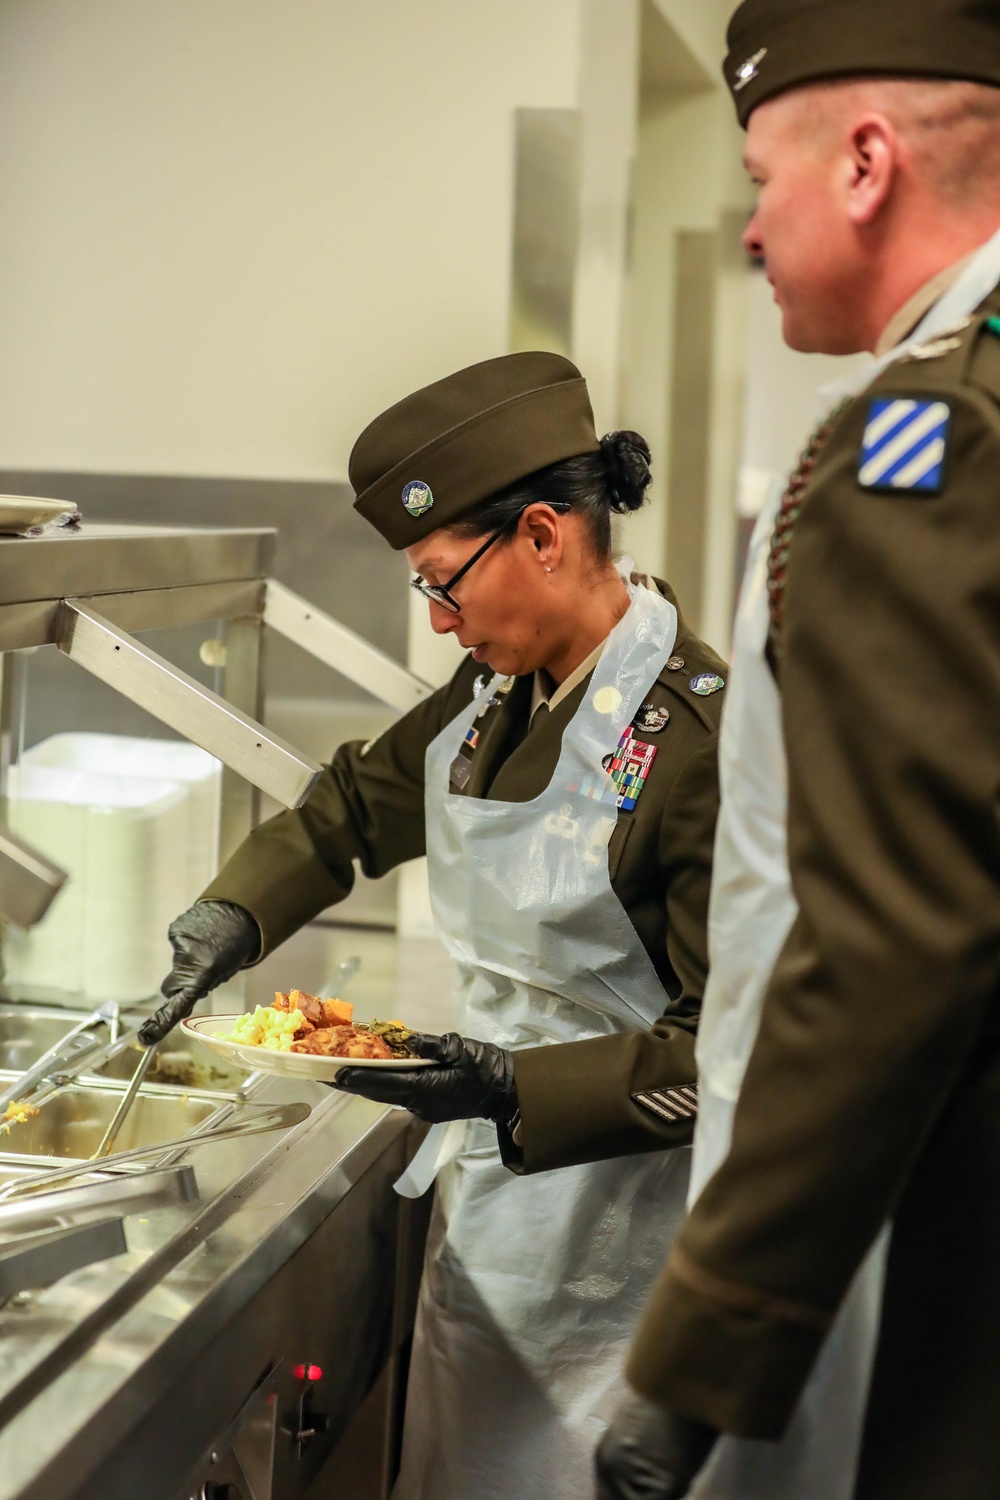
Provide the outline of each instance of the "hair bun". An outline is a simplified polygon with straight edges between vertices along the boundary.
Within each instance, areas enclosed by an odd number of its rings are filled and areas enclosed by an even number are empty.
[[[651,482],[651,452],[644,438],[638,433],[628,430],[613,432],[600,439],[600,448],[604,461],[608,484],[610,509],[616,513],[623,514],[638,510],[644,503],[646,490]]]

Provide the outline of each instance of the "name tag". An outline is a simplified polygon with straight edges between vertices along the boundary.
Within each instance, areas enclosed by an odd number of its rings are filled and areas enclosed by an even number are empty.
[[[463,791],[471,779],[472,773],[472,761],[460,752],[451,763],[449,777],[451,787],[458,791]]]

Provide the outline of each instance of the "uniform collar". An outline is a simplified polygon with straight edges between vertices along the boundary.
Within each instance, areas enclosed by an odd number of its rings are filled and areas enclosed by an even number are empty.
[[[582,663],[560,684],[556,685],[544,669],[535,672],[534,677],[529,722],[533,719],[536,712],[544,703],[551,712],[592,672],[600,658],[606,643],[606,637]]]
[[[545,704],[551,712],[594,670],[606,644],[606,638],[591,654],[562,684],[554,685],[547,672],[543,670],[534,673],[529,718],[529,725],[540,705]],[[642,585],[659,594],[675,607],[678,619],[675,651],[681,650],[688,633],[675,593],[669,583],[638,571],[631,573],[632,584]]]
[[[957,281],[976,253],[972,252],[939,273],[920,288],[895,314],[883,332],[874,351],[876,357],[882,357],[901,344],[923,319],[925,315]]]

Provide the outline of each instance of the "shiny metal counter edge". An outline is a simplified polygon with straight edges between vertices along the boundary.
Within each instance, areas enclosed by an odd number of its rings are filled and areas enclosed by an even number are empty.
[[[144,1249],[130,1220],[132,1254],[77,1273],[35,1299],[22,1331],[40,1347],[40,1359],[22,1379],[0,1394],[0,1500],[65,1500],[85,1492],[85,1482],[144,1415],[166,1396],[178,1375],[281,1269],[408,1126],[408,1119],[397,1111],[329,1094],[308,1118],[204,1203],[197,1216],[166,1209],[158,1218],[172,1220],[173,1233]],[[206,1144],[186,1155],[208,1186],[212,1178],[209,1154],[220,1149]],[[17,1301],[0,1313],[0,1341],[16,1338]]]

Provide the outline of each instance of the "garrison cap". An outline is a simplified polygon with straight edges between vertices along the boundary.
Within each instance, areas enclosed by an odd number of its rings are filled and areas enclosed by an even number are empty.
[[[970,81],[1000,87],[1000,0],[744,0],[730,20],[724,75],[734,97],[740,124],[745,126],[755,107],[790,89],[805,84],[853,76],[904,76]]]
[[[410,395],[377,417],[356,440],[349,462],[349,476],[356,495],[355,508],[397,550],[405,549],[440,527],[452,523],[482,501],[537,470],[581,454],[600,450],[585,380],[572,362],[555,353],[525,352],[500,357],[471,366]]]

